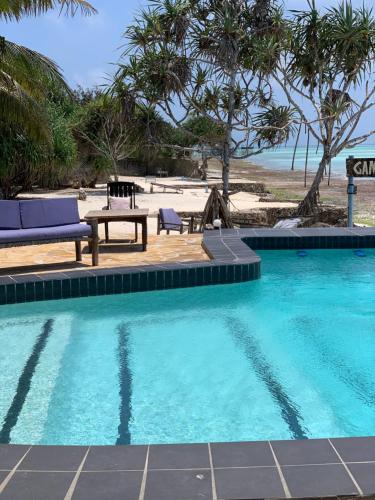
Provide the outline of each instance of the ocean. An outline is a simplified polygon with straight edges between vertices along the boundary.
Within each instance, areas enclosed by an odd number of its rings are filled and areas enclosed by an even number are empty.
[[[260,165],[268,169],[277,170],[291,170],[294,146],[282,146],[274,150],[267,151],[258,155],[250,156],[246,161]],[[375,144],[365,144],[351,149],[343,150],[337,157],[332,160],[332,175],[338,175],[345,178],[346,172],[346,158],[351,155],[358,157],[362,157],[366,158],[375,157]],[[315,171],[318,167],[321,157],[321,149],[316,153],[316,145],[309,148],[308,167],[308,171]],[[296,151],[295,162],[294,166],[295,170],[304,170],[305,166],[306,146],[299,146]]]

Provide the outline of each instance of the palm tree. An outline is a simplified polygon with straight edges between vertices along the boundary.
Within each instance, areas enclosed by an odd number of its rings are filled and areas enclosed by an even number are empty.
[[[45,83],[52,82],[69,92],[69,88],[63,78],[59,68],[52,60],[37,52],[7,40],[0,35],[0,116],[3,123],[20,126],[35,139],[48,139],[49,132],[42,103],[45,96],[46,89],[50,87]],[[68,15],[74,15],[79,8],[83,14],[87,15],[97,12],[86,0],[0,0],[0,21],[17,21],[26,16],[37,16],[57,6]]]
[[[138,100],[146,105],[155,107],[171,120],[174,125],[187,132],[184,122],[192,115],[205,119],[214,127],[222,129],[224,135],[218,156],[222,164],[223,191],[224,199],[228,202],[230,163],[232,158],[245,158],[284,142],[293,131],[293,112],[289,107],[279,108],[274,100],[269,76],[279,56],[277,49],[281,13],[274,0],[150,0],[150,6],[138,15],[134,23],[126,32],[127,46],[124,61],[120,66],[117,77],[131,87]],[[194,137],[200,142],[205,138],[201,137]]]

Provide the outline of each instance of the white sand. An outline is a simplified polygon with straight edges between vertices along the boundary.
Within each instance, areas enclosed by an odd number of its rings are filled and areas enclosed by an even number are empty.
[[[207,183],[195,182],[190,179],[184,182],[179,178],[158,178],[156,182],[168,185],[186,185],[181,195],[167,190],[163,193],[163,188],[155,187],[152,195],[150,191],[150,182],[141,177],[124,177],[120,180],[134,182],[143,188],[145,192],[136,195],[136,205],[140,208],[148,208],[150,215],[148,222],[148,227],[150,234],[156,234],[158,208],[173,208],[177,211],[200,212],[204,209],[210,190],[206,188]],[[259,196],[251,193],[239,192],[231,197],[232,204],[231,211],[257,209],[269,207],[292,207],[297,205],[292,203],[274,202],[259,202]],[[107,204],[106,185],[98,185],[96,189],[85,189],[87,196],[86,201],[79,201],[79,211],[82,218],[91,210],[101,209]],[[77,196],[79,191],[72,189],[66,189],[57,191],[36,191],[32,193],[26,193],[20,196],[47,198],[69,196]],[[111,223],[111,236],[120,237],[126,232],[132,232],[134,225],[126,223]],[[245,182],[245,179],[231,179],[231,182]],[[193,183],[197,188],[190,187]],[[210,184],[216,182],[210,180]]]

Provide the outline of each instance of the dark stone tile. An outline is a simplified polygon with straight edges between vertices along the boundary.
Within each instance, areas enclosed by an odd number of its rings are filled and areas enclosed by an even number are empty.
[[[45,300],[49,300],[53,299],[53,282],[51,281],[45,281],[44,284],[44,298]]]
[[[192,500],[196,499],[207,500],[212,500],[212,489],[211,472],[207,470],[170,470],[166,471],[148,471],[145,493],[145,500]]]
[[[115,274],[114,277],[114,293],[118,294],[123,292],[123,279],[122,274]]]
[[[0,279],[0,285],[4,285],[13,284],[16,282],[12,277],[8,276],[1,276]],[[15,275],[14,279],[16,277]]]
[[[285,498],[284,490],[276,467],[255,467],[251,468],[215,469],[215,479],[218,498],[233,499],[239,500],[244,499],[279,498]]]
[[[23,461],[19,468],[21,470],[44,471],[76,471],[82,461],[87,450],[87,448],[82,446],[66,446],[62,447],[54,446],[35,446],[30,451]]]
[[[139,291],[147,291],[148,289],[148,273],[146,272],[140,272],[139,279]]]
[[[200,267],[196,269],[196,283],[198,286],[203,285],[205,284],[204,273],[204,268]]]
[[[275,466],[275,462],[268,442],[239,442],[237,443],[213,443],[210,445],[214,467],[238,467],[261,466]]]
[[[187,287],[188,285],[188,269],[184,268],[183,267],[180,271],[180,286],[183,287]]]
[[[74,477],[74,473],[64,472],[19,472],[17,471],[12,478],[4,490],[1,496],[2,500],[63,500],[67,492]]]
[[[0,469],[10,470],[17,464],[27,451],[29,448],[29,446],[19,445],[0,445]]]
[[[113,294],[114,292],[114,277],[112,273],[111,275],[107,275],[105,278],[105,286],[106,294]]]
[[[147,289],[150,290],[155,290],[156,288],[156,275],[157,271],[156,270],[152,270],[154,271],[147,272]]]
[[[156,289],[158,289],[159,290],[164,288],[164,271],[157,271],[156,274]]]
[[[173,288],[173,270],[165,270],[164,274],[164,278],[165,288]]]
[[[35,283],[35,300],[43,300],[44,298],[44,287],[45,283],[42,281]]]
[[[15,284],[8,284],[10,285],[6,285],[6,290],[7,304],[12,304],[16,302],[16,289]]]
[[[272,441],[272,446],[278,461],[282,465],[322,464],[333,463],[341,463],[337,455],[330,444],[328,440],[322,439],[310,439],[308,440],[282,441]]]
[[[349,464],[348,466],[355,479],[359,485],[362,490],[364,494],[375,494],[375,463],[374,462],[370,463],[354,464]]]
[[[79,278],[79,282],[80,294],[81,297],[87,297],[89,293],[88,278],[89,277],[81,277],[83,278]]]
[[[131,284],[131,291],[134,292],[138,292],[140,289],[140,272],[136,272],[138,273],[132,273],[130,274]]]
[[[106,287],[105,282],[106,276],[104,275],[98,275],[97,278],[97,291],[98,295],[104,295],[106,292]]]
[[[349,495],[357,495],[358,492],[354,484],[343,466],[334,464],[336,465],[320,465],[290,466],[282,467],[282,470],[292,496],[295,497],[311,497]]]
[[[96,296],[97,294],[97,278],[94,276],[88,278],[88,290],[89,296]]]
[[[71,282],[71,297],[80,297],[80,278],[74,278],[70,280]]]
[[[375,461],[375,437],[360,437],[356,438],[343,438],[331,439],[331,441],[343,460],[347,462]]]
[[[25,284],[21,283],[23,284],[16,284],[16,302],[19,303],[25,302],[26,298],[26,293]]]
[[[53,298],[56,299],[61,299],[62,297],[62,285],[61,280],[55,280],[52,282],[53,294]]]
[[[123,470],[144,470],[145,462],[147,451],[147,446],[92,446],[90,450],[84,465],[84,470],[87,471]]]
[[[71,296],[71,284],[70,279],[64,279],[66,280],[62,280],[62,298],[70,298]]]
[[[73,496],[73,500],[101,500],[105,499],[116,500],[138,500],[140,491],[143,473],[141,472],[127,471],[129,472],[82,472],[79,477]]]
[[[0,304],[6,304],[6,286],[2,285],[0,285]]]
[[[35,284],[32,282],[29,282],[25,283],[25,300],[28,302],[34,301],[35,299]]]
[[[194,268],[188,268],[188,286],[195,286],[196,284],[196,269]]]
[[[17,282],[18,283],[27,283],[31,282],[40,281],[41,279],[38,275],[34,274],[27,274],[25,275],[13,275],[13,280]],[[1,282],[1,277],[0,279],[0,284]]]
[[[210,466],[208,448],[208,444],[184,444],[180,445],[155,445],[150,447],[148,467],[150,469],[172,469],[209,468]]]
[[[129,274],[124,274],[123,277],[123,292],[126,293],[130,292],[131,290],[131,275]]]

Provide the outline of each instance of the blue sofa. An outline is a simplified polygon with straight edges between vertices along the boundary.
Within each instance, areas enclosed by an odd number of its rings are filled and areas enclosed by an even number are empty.
[[[88,241],[92,256],[92,266],[98,265],[98,231],[96,221],[81,223],[78,210],[78,204],[76,198],[62,198],[60,199],[40,199],[19,201],[15,200],[0,200],[0,248],[9,247],[50,243],[74,241],[76,249],[76,261],[82,261],[81,246],[81,241]]]

